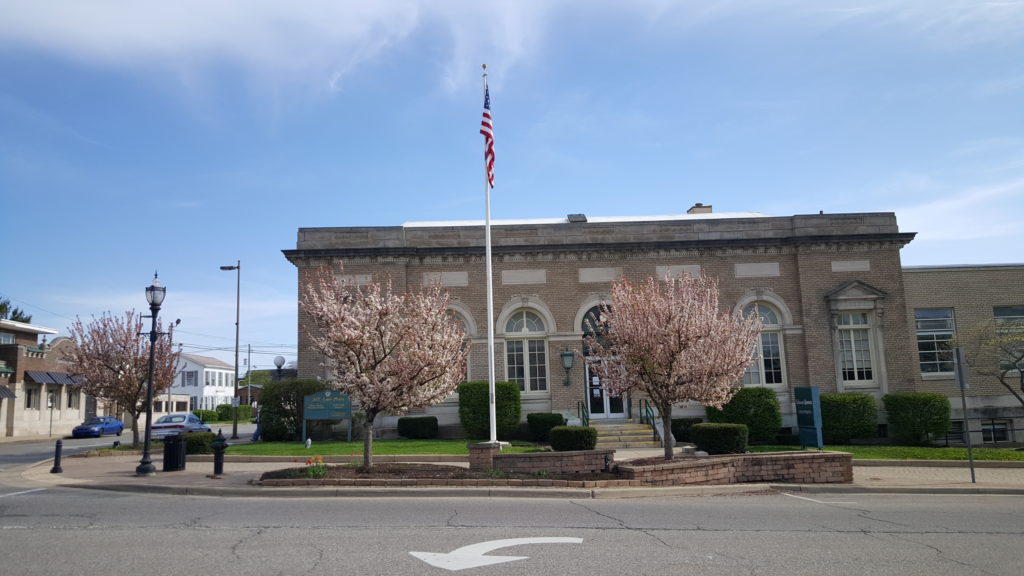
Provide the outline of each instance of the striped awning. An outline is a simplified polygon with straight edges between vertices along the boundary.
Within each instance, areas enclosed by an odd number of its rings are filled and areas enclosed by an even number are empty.
[[[0,399],[13,399],[17,397],[10,388],[6,386],[0,385]]]

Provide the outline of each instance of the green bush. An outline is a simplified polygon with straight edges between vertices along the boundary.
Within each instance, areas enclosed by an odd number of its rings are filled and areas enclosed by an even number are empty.
[[[221,404],[216,406],[216,420],[223,421],[233,421],[234,417],[233,408],[230,404]],[[252,416],[251,405],[240,405],[238,408],[238,416],[239,420],[249,420]]]
[[[489,400],[489,386],[487,382],[467,382],[459,385],[459,417],[463,429],[469,439],[490,438]],[[495,382],[495,402],[497,433],[498,438],[505,438],[516,433],[520,423],[521,410],[519,385],[514,382]]]
[[[597,432],[596,428],[579,426],[554,426],[549,431],[549,438],[553,451],[566,451],[593,450],[597,442]]]
[[[399,417],[397,424],[397,430],[399,435],[404,438],[411,439],[433,439],[438,437],[438,422],[436,416],[419,416],[417,417]]]
[[[823,441],[828,444],[844,444],[853,439],[864,438],[871,438],[877,436],[877,405],[873,396],[861,393],[844,393],[842,394],[824,394],[820,395]]]
[[[186,442],[186,454],[208,454],[212,453],[212,445],[215,435],[213,432],[197,432],[182,435]]]
[[[883,397],[883,403],[888,414],[891,435],[901,444],[920,445],[928,444],[930,439],[947,435],[951,426],[951,411],[949,399],[943,395],[935,393],[908,393],[904,394],[888,394]]]
[[[206,410],[198,409],[191,412],[198,417],[201,421],[206,422],[218,421],[218,415],[217,411],[213,410]]]
[[[775,392],[769,388],[757,386],[739,389],[730,401],[720,410],[710,407],[706,408],[706,413],[709,423],[722,423],[745,424],[748,429],[750,442],[774,442],[782,424],[781,410]]]
[[[559,413],[532,413],[527,415],[527,422],[531,439],[538,442],[548,442],[550,429],[556,426],[561,426],[566,424],[564,417]]]
[[[302,404],[304,397],[330,388],[329,384],[323,381],[312,379],[292,379],[269,382],[265,385],[261,394],[261,434],[264,441],[294,441],[301,440],[302,422]]]
[[[690,428],[696,424],[703,423],[703,418],[673,418],[671,421],[671,429],[673,437],[675,438],[677,442],[690,442]]]
[[[689,430],[691,441],[696,444],[697,448],[711,454],[745,453],[748,442],[748,430],[746,425],[733,423],[701,423],[692,425]]]

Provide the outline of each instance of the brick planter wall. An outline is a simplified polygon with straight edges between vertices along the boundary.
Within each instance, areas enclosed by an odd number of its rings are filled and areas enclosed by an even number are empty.
[[[546,452],[515,454],[493,453],[489,463],[487,457],[481,453],[479,457],[474,457],[474,446],[470,446],[470,468],[474,470],[498,470],[508,473],[537,474],[548,474],[552,475],[563,474],[590,473],[608,471],[616,450],[608,449],[581,451]]]
[[[658,486],[694,484],[725,484],[750,482],[819,483],[848,483],[853,481],[852,454],[833,452],[779,452],[703,457],[684,457],[662,464],[639,466],[624,464],[618,466],[619,473],[626,479],[639,480],[642,485]]]

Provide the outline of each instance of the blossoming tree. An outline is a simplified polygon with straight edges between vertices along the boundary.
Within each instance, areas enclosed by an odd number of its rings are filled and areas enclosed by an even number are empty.
[[[586,337],[591,371],[600,377],[610,394],[617,396],[635,390],[647,395],[658,409],[662,423],[665,460],[672,460],[671,423],[673,405],[692,401],[719,408],[731,399],[734,387],[753,360],[752,352],[760,334],[760,320],[755,314],[747,318],[720,309],[718,283],[714,278],[702,274],[695,277],[686,275],[658,280],[651,278],[637,285],[624,280],[612,284],[610,302],[601,306],[601,318]]]
[[[149,362],[149,332],[144,330],[142,316],[128,310],[123,317],[116,317],[108,312],[86,324],[79,317],[69,328],[70,337],[74,343],[64,358],[73,373],[83,377],[85,387],[90,395],[115,404],[130,415],[134,449],[139,445],[139,416],[145,409]],[[180,351],[173,346],[173,325],[164,337],[158,338],[154,350],[154,397],[172,385],[175,377]],[[158,318],[157,330],[162,332],[162,325]]]
[[[468,352],[462,325],[448,311],[449,297],[437,286],[419,292],[393,294],[390,281],[355,286],[342,282],[329,269],[323,268],[311,273],[302,290],[301,307],[313,325],[307,332],[313,349],[323,355],[336,386],[365,412],[363,464],[368,467],[372,466],[373,423],[377,415],[383,413],[402,414],[411,409],[437,404],[453,393],[463,378]]]

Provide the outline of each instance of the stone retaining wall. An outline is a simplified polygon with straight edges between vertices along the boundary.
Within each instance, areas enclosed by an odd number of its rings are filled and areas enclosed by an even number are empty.
[[[493,468],[507,473],[517,473],[547,475],[572,474],[584,474],[610,471],[615,449],[597,449],[599,450],[505,454],[496,454],[493,458]]]
[[[853,481],[852,454],[833,452],[778,452],[704,457],[685,457],[661,464],[638,466],[624,463],[618,466],[618,471],[624,478],[640,481],[641,485],[657,486],[695,484],[719,484],[776,482],[808,484],[813,483],[849,483]]]

